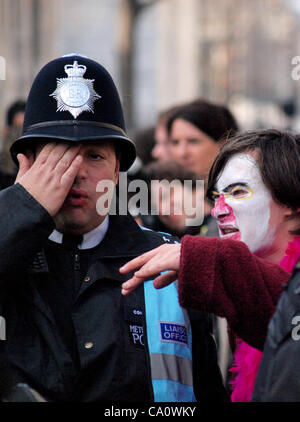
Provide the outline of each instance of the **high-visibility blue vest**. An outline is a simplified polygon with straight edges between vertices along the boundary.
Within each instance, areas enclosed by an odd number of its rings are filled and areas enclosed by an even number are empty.
[[[194,394],[193,387],[192,352],[192,337],[190,321],[186,310],[180,307],[178,299],[178,295],[176,283],[172,283],[167,287],[158,290],[153,287],[153,281],[151,280],[144,283],[145,302],[146,314],[146,323],[148,346],[150,355],[151,375],[155,401],[166,402],[196,401]]]

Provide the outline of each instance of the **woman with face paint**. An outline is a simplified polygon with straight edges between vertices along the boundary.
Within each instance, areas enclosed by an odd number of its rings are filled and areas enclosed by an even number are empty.
[[[282,135],[274,131],[266,135],[266,132],[238,136],[226,147],[216,161],[211,173],[208,195],[214,200],[215,206],[211,213],[217,220],[221,238],[238,240],[244,242],[255,255],[273,263],[280,264],[286,271],[291,271],[290,265],[286,264],[285,255],[290,256],[293,249],[300,250],[300,236],[299,223],[299,174],[297,166],[293,167],[292,155],[297,158],[297,151],[291,151],[291,135]],[[232,370],[234,374],[232,401],[250,401],[262,353],[242,341],[238,341],[238,345],[235,352],[235,361]]]
[[[236,351],[234,391],[232,397],[232,401],[246,401],[250,400],[261,355],[256,349],[262,350],[266,335],[268,323],[274,311],[279,298],[292,270],[300,258],[300,162],[299,158],[300,142],[298,138],[289,133],[275,130],[266,130],[237,135],[228,141],[221,150],[210,172],[207,194],[215,203],[212,213],[217,220],[221,239],[190,236],[184,236],[180,245],[165,245],[139,257],[125,265],[120,272],[128,272],[139,267],[132,278],[123,285],[123,293],[127,294],[143,281],[166,270],[171,270],[155,278],[154,285],[158,288],[163,287],[178,278],[179,282],[179,299],[182,306],[199,309],[226,318],[233,333],[244,341],[239,341]]]

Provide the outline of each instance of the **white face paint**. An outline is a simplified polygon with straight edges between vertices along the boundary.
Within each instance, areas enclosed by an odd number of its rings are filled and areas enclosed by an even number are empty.
[[[274,202],[269,191],[263,183],[257,163],[254,157],[246,153],[239,153],[230,158],[222,172],[216,185],[216,196],[218,199],[212,211],[212,215],[217,219],[219,228],[220,236],[243,241],[249,248],[251,252],[268,249],[274,240],[275,228],[269,228],[271,202]]]

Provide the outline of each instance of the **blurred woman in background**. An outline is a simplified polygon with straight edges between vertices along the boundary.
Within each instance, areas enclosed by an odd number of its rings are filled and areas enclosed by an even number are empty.
[[[211,103],[205,100],[200,99],[179,107],[170,114],[167,124],[169,139],[169,149],[171,158],[187,169],[207,178],[210,168],[226,138],[235,134],[238,130],[237,122],[229,110],[224,106]]]

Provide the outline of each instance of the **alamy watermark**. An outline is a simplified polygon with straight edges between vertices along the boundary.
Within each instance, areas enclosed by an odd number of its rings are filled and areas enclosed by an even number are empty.
[[[4,57],[2,56],[0,56],[0,80],[6,80],[6,61]]]
[[[0,316],[0,340],[6,340],[6,322],[4,317]]]
[[[204,180],[184,180],[183,184],[180,180],[151,180],[149,185],[143,180],[139,179],[133,180],[128,183],[127,172],[120,172],[119,177],[119,193],[118,198],[115,193],[115,183],[111,180],[102,180],[97,184],[96,191],[101,193],[96,204],[97,213],[104,216],[108,213],[111,215],[125,215],[133,210],[135,215],[167,215],[184,216],[186,226],[196,226],[202,224],[204,216]]]
[[[295,326],[292,330],[292,334],[291,335],[293,340],[297,341],[300,340],[300,315],[297,315],[293,317],[292,321],[292,325],[296,325]]]

